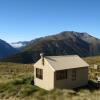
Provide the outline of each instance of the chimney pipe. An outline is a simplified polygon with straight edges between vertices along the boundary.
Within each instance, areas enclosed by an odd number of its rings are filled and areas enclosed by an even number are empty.
[[[44,53],[40,53],[40,56],[42,60],[42,65],[44,65]]]
[[[44,53],[40,53],[40,57],[43,58],[44,57]]]

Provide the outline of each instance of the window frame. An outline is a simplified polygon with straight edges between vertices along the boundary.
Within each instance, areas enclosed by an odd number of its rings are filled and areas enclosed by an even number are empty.
[[[64,69],[66,70],[60,70],[56,71],[55,77],[56,75],[56,80],[64,80],[68,78],[68,70]]]
[[[75,81],[77,78],[77,69],[72,69],[72,81]]]
[[[37,68],[36,69],[36,78],[41,79],[43,79],[43,69]]]

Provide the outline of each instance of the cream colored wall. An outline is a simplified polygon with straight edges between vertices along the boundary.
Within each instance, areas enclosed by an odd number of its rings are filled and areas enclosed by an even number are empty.
[[[34,83],[35,85],[47,90],[52,90],[54,87],[54,72],[50,65],[49,64],[45,58],[44,61],[44,67],[42,64],[42,60],[40,59],[34,66]],[[43,70],[43,80],[36,78],[36,68],[44,69]]]
[[[55,77],[54,81],[55,80],[54,84],[54,88],[74,88],[86,85],[88,82],[88,67],[83,67],[85,68],[79,68],[75,71],[77,71],[77,75],[76,73],[77,77],[76,76],[77,79],[73,81],[72,78],[72,71],[70,68],[68,71],[68,75],[67,79],[63,80],[56,80],[56,75]]]

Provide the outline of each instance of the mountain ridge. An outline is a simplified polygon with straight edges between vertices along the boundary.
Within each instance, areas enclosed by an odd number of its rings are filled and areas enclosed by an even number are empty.
[[[14,61],[15,58],[15,62],[30,63],[34,62],[39,59],[39,54],[40,52],[44,52],[46,56],[47,55],[69,55],[76,54],[83,57],[88,56],[100,55],[100,39],[98,39],[92,36],[87,33],[83,33],[71,31],[65,31],[61,32],[61,33],[49,36],[41,37],[30,41],[30,42],[27,46],[23,48],[22,52],[11,57],[5,60],[8,61]]]
[[[5,41],[1,39],[0,40],[0,59],[5,58],[18,52],[17,51],[16,49],[15,49]]]

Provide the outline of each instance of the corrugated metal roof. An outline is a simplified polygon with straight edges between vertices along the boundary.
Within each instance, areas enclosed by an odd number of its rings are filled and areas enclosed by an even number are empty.
[[[45,56],[45,58],[50,64],[53,68],[53,69],[57,70],[68,69],[76,68],[87,67],[89,66],[84,60],[77,55],[69,55],[67,56]]]

